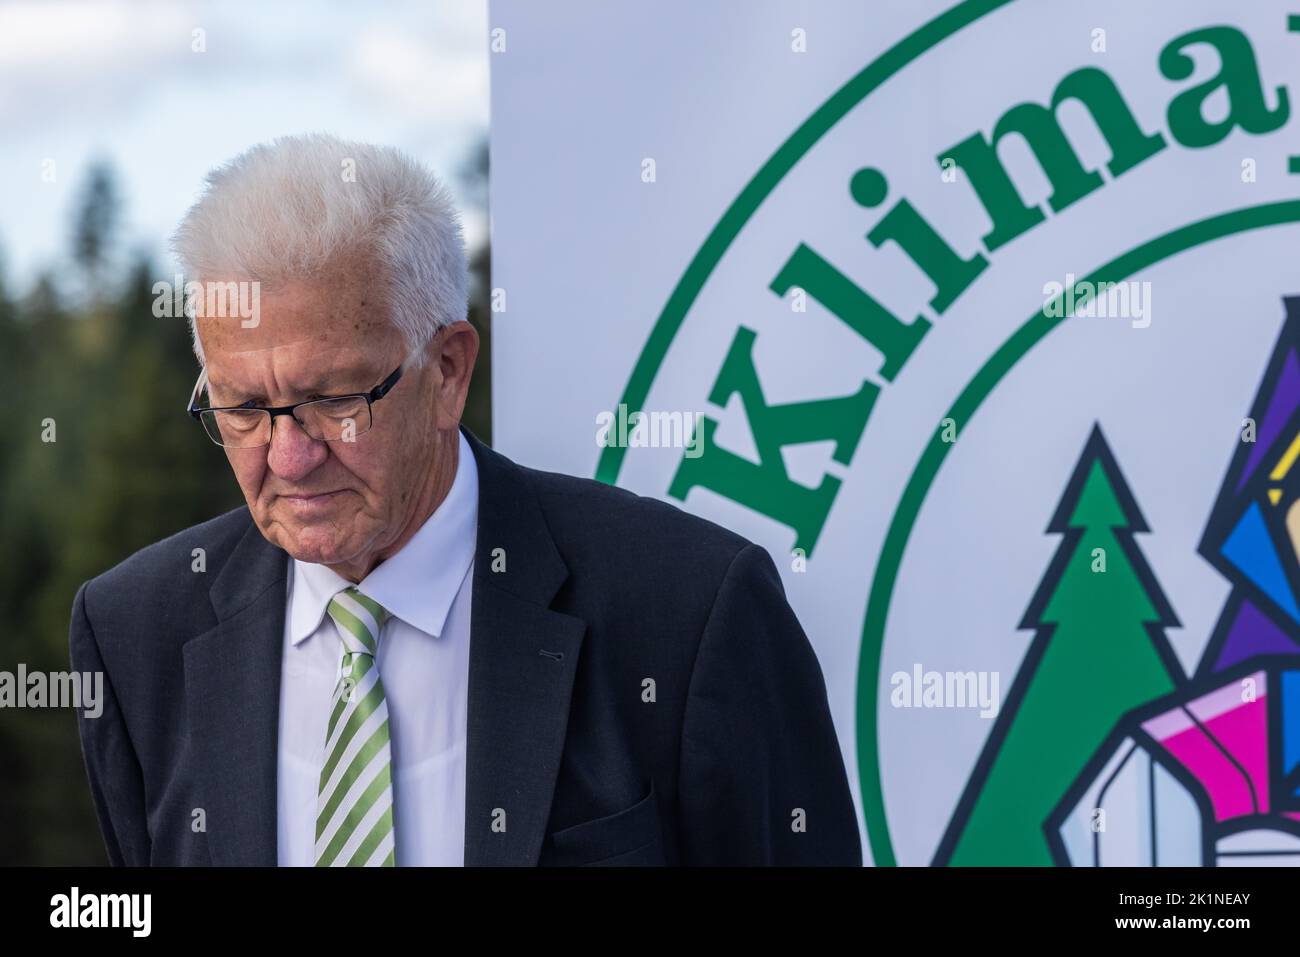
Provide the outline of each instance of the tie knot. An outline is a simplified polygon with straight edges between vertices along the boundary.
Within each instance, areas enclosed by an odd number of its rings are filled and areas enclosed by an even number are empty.
[[[378,603],[354,587],[349,587],[333,597],[328,606],[328,613],[336,624],[346,650],[355,653],[376,654],[378,639],[382,627],[391,614]]]

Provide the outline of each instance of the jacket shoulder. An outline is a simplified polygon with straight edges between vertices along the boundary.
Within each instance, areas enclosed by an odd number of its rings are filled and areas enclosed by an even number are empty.
[[[182,530],[137,551],[108,570],[91,579],[83,586],[88,602],[95,595],[111,592],[120,595],[138,594],[151,583],[164,587],[172,587],[188,578],[200,580],[193,572],[194,550],[201,547],[206,568],[212,570],[221,566],[251,525],[252,520],[247,506],[242,506],[215,518]]]
[[[701,571],[721,575],[738,553],[752,543],[749,539],[717,523],[688,512],[668,502],[591,479],[519,466],[526,474],[535,491],[552,534],[563,552],[596,551],[609,558],[623,556],[628,563],[660,562],[676,557],[684,574]]]

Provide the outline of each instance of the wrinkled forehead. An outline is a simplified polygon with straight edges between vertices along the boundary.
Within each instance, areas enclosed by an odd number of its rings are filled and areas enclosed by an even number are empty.
[[[316,280],[298,280],[270,283],[253,280],[211,280],[194,284],[189,302],[205,356],[254,352],[311,341],[321,348],[342,348],[390,338],[394,331],[389,320],[387,308],[373,280],[353,268]]]

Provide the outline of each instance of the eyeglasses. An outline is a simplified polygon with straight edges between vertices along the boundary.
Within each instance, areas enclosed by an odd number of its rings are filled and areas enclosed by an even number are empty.
[[[370,428],[372,423],[371,405],[389,393],[400,379],[404,369],[405,362],[370,392],[318,398],[286,406],[272,407],[256,407],[248,403],[235,407],[196,407],[198,396],[206,385],[206,369],[200,373],[187,408],[188,413],[202,423],[207,434],[215,444],[228,448],[256,448],[270,443],[276,416],[291,415],[312,439],[328,441],[350,441]]]

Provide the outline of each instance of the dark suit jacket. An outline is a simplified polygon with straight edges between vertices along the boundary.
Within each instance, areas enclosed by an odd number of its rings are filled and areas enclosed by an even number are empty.
[[[464,428],[479,469],[480,498],[471,610],[465,822],[465,864],[826,864],[861,865],[859,829],[819,667],[765,549],[673,506],[590,480],[524,468],[489,448]],[[264,540],[244,507],[147,547],[77,591],[69,630],[72,667],[105,673],[102,716],[78,719],[87,772],[111,863],[121,865],[274,865],[277,860],[277,732],[288,554]],[[206,573],[191,570],[196,547],[206,551]],[[505,571],[493,571],[494,550],[503,549]]]

